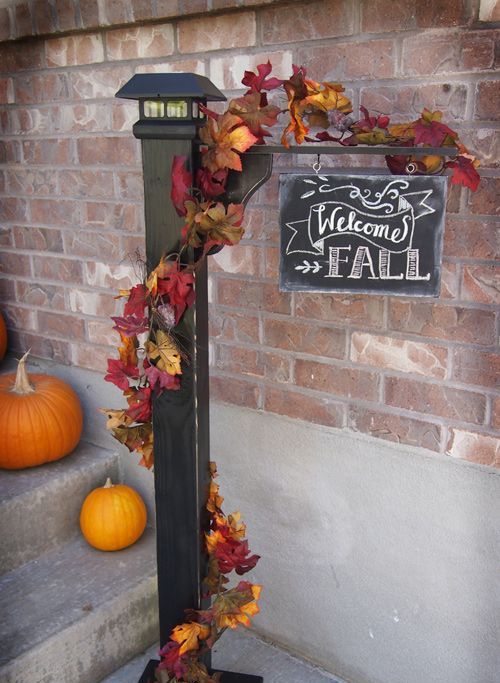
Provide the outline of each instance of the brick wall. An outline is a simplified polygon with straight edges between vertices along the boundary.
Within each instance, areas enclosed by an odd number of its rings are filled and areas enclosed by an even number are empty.
[[[108,317],[121,308],[113,298],[117,289],[136,281],[130,255],[144,246],[140,149],[130,130],[137,116],[136,104],[113,100],[114,92],[137,71],[194,71],[208,76],[229,95],[236,93],[243,70],[270,57],[278,76],[289,76],[292,62],[306,64],[313,79],[343,81],[356,109],[360,103],[401,120],[414,117],[425,107],[444,110],[446,119],[482,159],[483,182],[475,194],[454,187],[449,196],[441,296],[437,300],[336,294],[279,294],[277,283],[278,244],[277,173],[299,163],[292,157],[276,157],[276,174],[248,204],[246,237],[240,246],[224,250],[211,260],[212,395],[224,401],[367,434],[488,465],[500,465],[497,436],[500,428],[500,399],[494,383],[498,373],[498,269],[494,261],[498,245],[498,74],[495,70],[495,3],[472,0],[396,0],[388,5],[387,0],[322,0],[298,2],[136,0],[128,3],[100,0],[0,3],[0,160],[1,244],[0,306],[7,319],[13,350],[31,349],[35,355],[102,371],[115,340]],[[333,157],[322,163],[339,164]]]

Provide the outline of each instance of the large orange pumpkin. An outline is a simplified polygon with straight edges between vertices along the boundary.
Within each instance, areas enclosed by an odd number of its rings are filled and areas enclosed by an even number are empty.
[[[28,377],[25,365],[28,352],[19,362],[16,374],[0,375],[0,467],[8,469],[20,469],[35,466],[62,458],[71,452],[80,440],[83,422],[82,410],[77,396],[71,387],[60,379],[49,375],[35,374]]]
[[[7,347],[7,332],[4,320],[0,312],[0,361],[4,357]]]
[[[109,477],[104,486],[93,490],[86,498],[83,504],[80,515],[80,526],[84,537],[90,545],[100,550],[109,551],[120,550],[132,544],[138,540],[146,528],[147,514],[145,505],[139,494],[132,488],[124,484],[113,485]]]

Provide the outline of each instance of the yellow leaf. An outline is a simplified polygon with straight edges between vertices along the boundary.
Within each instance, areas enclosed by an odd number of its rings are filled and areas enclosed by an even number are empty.
[[[190,650],[199,650],[199,640],[204,640],[210,636],[210,628],[211,627],[193,622],[182,624],[174,628],[170,637],[173,640],[182,645],[178,653],[181,655]]]
[[[171,375],[182,374],[181,365],[181,354],[173,338],[166,332],[162,330],[157,330],[155,334],[156,339],[156,343],[150,340],[147,341],[145,345],[146,352],[148,357],[158,369],[166,372]]]

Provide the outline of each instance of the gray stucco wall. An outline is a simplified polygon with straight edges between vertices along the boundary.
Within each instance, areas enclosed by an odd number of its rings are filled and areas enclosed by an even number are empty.
[[[338,430],[214,402],[211,408],[212,459],[218,461],[225,512],[240,509],[247,524],[250,547],[263,557],[249,579],[263,584],[262,609],[254,624],[258,631],[353,683],[498,683],[500,676],[500,471]],[[122,478],[139,490],[153,511],[152,477],[105,432],[105,417],[96,412],[97,406],[120,407],[123,396],[96,373],[33,359],[32,371],[53,372],[71,383],[80,394],[85,412],[85,439],[121,451]]]

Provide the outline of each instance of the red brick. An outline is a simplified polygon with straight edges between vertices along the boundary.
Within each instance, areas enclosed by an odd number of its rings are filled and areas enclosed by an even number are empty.
[[[484,120],[498,121],[499,117],[499,113],[497,104],[500,99],[500,80],[491,80],[489,81],[483,81],[477,84],[477,87],[475,99],[475,119]]]
[[[33,334],[23,332],[9,335],[9,342],[11,350],[23,353],[29,348],[31,351],[31,355],[37,357],[50,359],[56,362],[67,364],[71,361],[70,345],[67,341],[60,339],[50,339],[42,337],[39,333]]]
[[[264,407],[266,411],[317,424],[340,428],[344,423],[344,406],[341,404],[327,397],[321,398],[314,397],[294,391],[274,388],[267,386],[265,389],[265,398]]]
[[[7,274],[20,276],[27,275],[31,275],[31,265],[29,256],[23,254],[19,254],[2,250],[0,253],[0,274],[7,275]]]
[[[84,29],[85,28],[96,28],[99,24],[99,15],[98,0],[84,0],[84,2],[80,2],[80,12]]]
[[[0,63],[4,73],[21,71],[26,69],[31,70],[45,67],[45,59],[43,42],[33,41],[35,42],[23,42],[23,49],[19,49],[19,43],[13,42],[0,44]]]
[[[389,327],[394,330],[402,332],[458,342],[475,343],[488,346],[495,342],[495,326],[494,313],[490,311],[443,305],[437,303],[401,301],[390,300],[389,307]]]
[[[132,165],[139,162],[139,152],[140,148],[137,141],[128,137],[100,137],[97,145],[95,139],[91,138],[80,138],[77,142],[78,159],[82,165],[96,165],[100,164],[111,165]]]
[[[46,41],[46,51],[47,65],[50,67],[61,67],[96,63],[104,61],[104,52],[101,35],[96,33],[94,34],[72,35],[60,38],[52,39]]]
[[[92,232],[86,230],[79,230],[65,231],[64,236],[64,252],[69,255],[73,256],[92,257],[115,261],[119,260],[122,256],[120,246],[119,236],[107,233]]]
[[[448,216],[445,233],[444,252],[446,256],[461,258],[494,259],[498,253],[498,246],[500,238],[500,225],[477,220],[478,219],[463,220],[463,217]]]
[[[43,311],[38,311],[38,328],[41,334],[60,337],[74,341],[84,338],[84,321],[73,316]]]
[[[211,339],[225,341],[234,341],[248,343],[259,343],[259,320],[257,316],[239,313],[222,312],[215,307],[211,307],[209,316],[210,332]]]
[[[280,257],[279,248],[275,247],[267,247],[265,250],[265,277],[272,279],[277,280],[279,276],[279,263]]]
[[[11,25],[10,14],[9,10],[5,7],[0,7],[0,41],[5,41],[10,39],[13,35],[13,29]]]
[[[390,12],[387,3],[383,0],[362,0],[361,5],[361,31],[374,33],[413,29],[416,27],[415,1],[411,0],[392,0],[390,7]]]
[[[179,0],[156,0],[156,15],[158,18],[171,17],[176,17],[181,14],[179,6]]]
[[[464,266],[463,270],[462,291],[462,299],[470,301],[476,301],[480,303],[493,304],[500,302],[500,265],[493,265]]]
[[[114,299],[114,290],[107,293],[98,292],[79,288],[80,289],[70,289],[68,293],[69,305],[70,311],[81,314],[104,317],[108,317],[112,315],[122,315],[123,304]],[[112,321],[108,321],[110,331],[113,325]]]
[[[112,25],[124,23],[128,23],[132,19],[130,9],[130,3],[122,0],[106,0],[106,2],[101,5],[102,9],[102,14],[100,14],[100,23],[104,25],[107,24]]]
[[[32,7],[35,21],[36,31],[37,34],[46,34],[54,32],[57,29],[53,19],[50,3],[48,0],[34,0]]]
[[[354,30],[353,3],[349,0],[318,0],[310,3],[296,3],[286,6],[266,9],[261,12],[262,38],[264,44],[287,43],[291,40],[307,40],[348,35],[352,34]]]
[[[494,388],[498,386],[498,379],[500,376],[500,355],[496,353],[481,352],[476,349],[468,348],[458,348],[454,350],[453,361],[453,367],[452,378],[469,385],[476,385]]]
[[[442,347],[413,341],[382,336],[377,336],[360,332],[353,332],[351,339],[351,350],[350,357],[352,361],[361,364],[366,364],[376,367],[444,379],[446,375],[447,350]]]
[[[118,171],[115,173],[116,189],[116,196],[118,199],[143,201],[144,193],[143,179],[142,172],[136,172]]]
[[[112,102],[111,118],[112,122],[111,126],[113,131],[120,132],[124,131],[131,132],[134,123],[138,120],[139,116],[138,108],[136,102],[118,102]]]
[[[452,37],[448,35],[431,35],[425,37],[426,49],[422,50],[422,34],[405,39],[403,46],[403,58],[402,67],[404,75],[428,75],[481,70],[494,68],[494,37],[492,33],[478,32],[473,34],[457,35]]]
[[[82,170],[65,170],[59,172],[60,191],[63,196],[70,196],[90,198],[108,198],[114,195],[114,190],[113,173],[108,171],[89,170],[84,169]]]
[[[500,397],[493,399],[492,405],[491,426],[496,430],[500,431]]]
[[[72,346],[71,353],[71,363],[80,367],[96,371],[101,374],[105,374],[107,367],[107,360],[111,355],[109,349],[96,347],[95,345],[88,345],[80,343]]]
[[[272,51],[255,55],[250,55],[244,54],[231,56],[215,57],[210,60],[210,78],[219,88],[233,90],[240,89],[244,87],[241,82],[245,71],[248,70],[256,72],[258,65],[270,61],[273,68],[271,75],[282,79],[286,79],[292,74],[292,53],[289,49],[284,51],[276,52]]]
[[[361,324],[365,326],[378,328],[382,327],[384,302],[382,297],[370,297],[353,295],[331,294],[319,294],[297,293],[296,298],[296,308],[295,312],[298,317],[328,321],[333,323],[352,324]]]
[[[461,142],[480,160],[480,169],[492,168],[496,169],[500,167],[500,137],[497,130],[483,128],[471,130],[461,130],[460,135]]]
[[[24,76],[17,77],[15,82],[16,90],[16,102],[23,104],[36,104],[42,102],[55,102],[68,98],[68,86],[66,74],[47,73],[39,76],[33,74]]]
[[[34,311],[29,308],[24,308],[7,303],[2,306],[2,313],[5,318],[6,325],[9,329],[13,329],[29,331],[33,331],[37,329],[36,314]]]
[[[124,60],[141,58],[162,57],[173,54],[174,48],[174,37],[172,25],[168,24],[134,27],[106,32],[106,38],[107,55],[109,60]]]
[[[33,269],[35,278],[41,278],[58,282],[73,283],[81,283],[83,280],[83,267],[80,261],[65,259],[58,256],[33,256]]]
[[[255,207],[250,204],[245,212],[244,226],[245,228],[245,237],[249,239],[265,241],[272,243],[278,243],[279,237],[278,211],[277,206],[273,208],[265,208]]]
[[[433,28],[457,26],[466,25],[469,21],[469,13],[468,9],[469,3],[465,0],[419,0],[415,5],[418,28]]]
[[[131,8],[134,20],[134,21],[138,21],[146,19],[149,19],[153,17],[153,11],[152,4],[151,0],[131,0]]]
[[[340,330],[278,319],[264,319],[264,344],[284,350],[342,359],[345,355],[345,339],[346,335],[344,330]]]
[[[441,275],[440,299],[459,299],[459,272],[457,264],[445,261],[442,264]]]
[[[138,232],[142,226],[142,209],[138,205],[121,203],[122,204],[116,204],[101,202],[87,202],[84,207],[85,223],[90,227],[108,230],[124,230],[130,232]]]
[[[0,246],[5,247],[14,247],[13,240],[13,228],[9,226],[0,226]]]
[[[212,4],[211,0],[184,0],[183,5],[184,13],[188,14],[193,13],[199,13],[207,11],[209,9],[213,9],[209,6]],[[233,1],[233,7],[235,4]]]
[[[65,292],[64,288],[54,285],[48,285],[43,283],[18,280],[16,283],[16,297],[19,302],[26,305],[61,311],[65,310]]]
[[[277,313],[290,314],[291,310],[291,296],[287,293],[280,293],[278,289],[277,285],[258,282],[233,279],[218,278],[218,301],[221,305],[237,307],[248,309],[260,309]]]
[[[295,363],[295,383],[300,386],[334,395],[373,401],[378,400],[378,374],[353,368],[330,365],[309,360],[297,359]]]
[[[498,200],[500,193],[500,178],[483,177],[477,190],[469,195],[469,201],[470,211],[474,214],[493,215],[497,216],[500,215],[500,204]]]
[[[13,140],[0,140],[0,164],[10,163],[19,163],[21,160],[21,145],[19,141]]]
[[[16,5],[14,9],[15,13],[16,33],[16,37],[24,37],[33,35],[32,24],[32,20],[30,6],[28,2],[23,2]]]
[[[215,367],[223,371],[249,376],[262,378],[264,375],[264,369],[260,359],[258,350],[245,347],[239,347],[222,344],[217,344],[217,353],[215,363]]]
[[[110,108],[108,104],[91,104],[63,105],[54,108],[52,121],[54,133],[62,133],[64,134],[83,131],[90,132],[106,132],[111,130],[111,125]]]
[[[103,321],[89,320],[87,323],[87,335],[88,341],[92,344],[104,345],[107,346],[112,347],[116,346],[117,334],[108,321]]]
[[[437,84],[402,86],[377,86],[362,88],[360,96],[362,104],[370,110],[379,113],[383,113],[394,117],[394,123],[397,117],[403,120],[411,120],[419,116],[425,107],[433,111],[438,110],[445,112],[442,122],[447,123],[464,120],[465,116],[467,93],[466,84],[452,83],[450,84]]]
[[[348,415],[348,425],[350,429],[368,434],[374,437],[397,443],[420,447],[437,452],[440,450],[441,432],[440,426],[423,420],[415,419],[380,411],[362,408],[358,406],[351,406]]]
[[[31,202],[31,215],[33,222],[53,226],[65,226],[74,228],[78,228],[80,224],[81,218],[80,206],[76,203],[69,201],[65,201],[58,199],[33,199]]]
[[[68,31],[78,27],[76,14],[75,1],[73,0],[54,0],[59,29],[61,31]]]
[[[240,244],[223,249],[209,258],[209,268],[210,272],[221,272],[254,276],[258,276],[263,274],[264,258],[264,251],[259,247],[240,243]]]
[[[445,386],[413,381],[405,378],[385,377],[385,400],[388,405],[422,413],[441,416],[448,419],[468,422],[478,424],[483,424],[485,419],[486,401],[485,396],[469,391],[465,391]]]
[[[258,386],[252,383],[239,380],[227,377],[216,376],[211,377],[210,386],[210,395],[211,399],[255,409],[259,406],[260,390]]]
[[[22,226],[15,226],[13,231],[15,244],[16,248],[29,250],[61,253],[63,250],[61,231],[56,229],[52,229]]]
[[[395,43],[391,40],[373,40],[360,43],[338,43],[330,45],[326,51],[324,47],[310,47],[299,49],[297,63],[306,65],[309,73],[314,74],[314,79],[322,81],[346,81],[360,79],[369,79],[390,78],[395,75],[396,57]]]
[[[133,74],[132,66],[118,65],[112,67],[107,67],[95,68],[90,70],[82,69],[71,71],[68,75],[70,91],[70,96],[75,99],[79,99],[84,100],[96,98],[109,98],[113,97],[118,89],[131,78]]]
[[[14,197],[2,197],[0,200],[0,211],[3,222],[22,222],[27,220],[27,211],[28,207],[27,200]]]
[[[4,132],[11,135],[30,134],[50,134],[52,126],[51,115],[51,110],[48,108],[32,108],[28,109],[11,109],[8,113],[8,120],[7,125],[4,129]]]
[[[45,139],[43,140],[31,140],[22,142],[23,157],[25,162],[30,164],[61,165],[71,163],[71,144],[69,139]]]
[[[450,456],[493,467],[500,467],[500,440],[494,436],[477,433],[456,429],[451,429],[447,448],[447,452]]]
[[[11,278],[5,277],[0,277],[0,301],[14,301],[16,296],[15,291],[15,282]],[[1,267],[1,256],[0,259],[0,276],[2,272]]]
[[[56,181],[56,177],[53,170],[40,169],[27,167],[19,169],[10,169],[5,172],[6,188],[7,192],[13,194],[40,195],[49,195],[55,193],[57,185]]]
[[[186,20],[178,23],[178,48],[180,53],[194,53],[199,52],[204,53],[212,50],[242,47],[246,48],[254,45],[256,40],[256,31],[255,16],[253,12],[241,12],[236,14],[220,15]]]
[[[0,104],[10,104],[14,103],[15,99],[14,92],[14,83],[12,78],[0,78]]]

